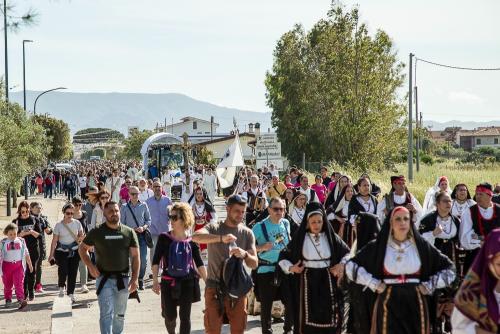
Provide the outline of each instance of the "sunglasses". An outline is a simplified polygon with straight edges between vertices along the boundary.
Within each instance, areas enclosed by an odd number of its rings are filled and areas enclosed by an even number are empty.
[[[394,184],[399,185],[405,185],[405,182],[403,181],[395,181]]]
[[[282,208],[275,207],[271,208],[274,212],[282,212],[286,209]]]
[[[109,196],[104,196],[99,199],[101,200],[106,200],[110,198]]]
[[[170,215],[168,216],[171,221],[173,221],[177,220],[178,216],[176,215]]]
[[[20,213],[23,214],[29,214],[29,211],[25,210],[21,210]]]
[[[402,217],[395,217],[394,220],[398,222],[404,222],[402,221],[406,222],[410,221],[410,218],[406,216]]]
[[[73,216],[74,214],[74,212],[65,212],[64,214],[67,216]]]
[[[152,187],[154,188],[161,188],[161,186],[156,185],[154,186]]]
[[[129,195],[131,196],[135,196],[139,194],[140,193],[134,192],[130,192]]]

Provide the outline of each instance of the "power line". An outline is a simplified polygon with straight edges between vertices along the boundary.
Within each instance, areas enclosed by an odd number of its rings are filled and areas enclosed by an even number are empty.
[[[478,68],[470,67],[456,66],[438,63],[436,62],[426,60],[421,58],[415,57],[416,61],[420,61],[436,66],[452,69],[462,70],[475,71],[500,71],[500,67],[492,68]]]

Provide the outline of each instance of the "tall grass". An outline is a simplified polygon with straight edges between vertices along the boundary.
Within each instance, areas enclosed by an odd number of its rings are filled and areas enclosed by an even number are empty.
[[[438,177],[443,176],[447,176],[449,180],[451,189],[458,183],[464,183],[468,186],[472,197],[474,194],[474,190],[476,185],[482,182],[488,182],[494,184],[500,182],[500,164],[484,166],[460,165],[456,164],[455,161],[448,161],[443,163],[438,163],[431,166],[421,164],[419,173],[414,168],[414,180],[410,183],[407,179],[407,186],[409,190],[419,201],[422,204],[425,194],[430,187],[434,185]],[[397,164],[393,170],[387,170],[380,172],[373,172],[369,173],[370,177],[374,183],[381,187],[383,195],[390,190],[390,176],[401,174],[407,176],[407,164]],[[354,169],[344,169],[337,166],[330,166],[328,171],[340,171],[350,176],[355,183],[362,172]]]

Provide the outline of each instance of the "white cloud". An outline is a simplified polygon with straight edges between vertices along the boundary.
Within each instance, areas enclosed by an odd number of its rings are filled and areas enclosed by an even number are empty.
[[[481,97],[475,94],[469,92],[461,91],[453,91],[448,94],[448,99],[452,102],[458,103],[477,104],[482,104],[486,100]]]

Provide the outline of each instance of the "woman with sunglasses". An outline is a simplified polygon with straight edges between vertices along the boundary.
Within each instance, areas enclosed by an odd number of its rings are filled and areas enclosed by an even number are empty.
[[[49,263],[53,264],[55,262],[58,266],[58,276],[59,296],[64,297],[64,288],[66,287],[67,294],[73,303],[75,301],[74,292],[76,283],[76,279],[80,258],[78,252],[78,247],[84,235],[82,225],[78,220],[74,219],[75,207],[72,203],[67,203],[62,210],[64,216],[63,220],[57,223],[54,228],[50,254],[49,259]]]
[[[452,262],[424,239],[418,232],[410,217],[410,211],[404,207],[396,207],[389,215],[376,239],[370,242],[353,257],[346,265],[346,272],[349,279],[378,293],[373,309],[371,317],[367,317],[366,321],[374,320],[370,323],[371,333],[408,334],[429,333],[429,319],[427,297],[433,294],[435,290],[450,286],[455,279],[455,273]]]
[[[74,197],[72,200],[72,204],[75,206],[73,218],[77,220],[81,223],[83,230],[83,237],[89,232],[89,224],[88,217],[86,212],[82,210],[83,203],[80,197]],[[80,293],[88,293],[89,291],[87,285],[88,271],[86,265],[80,260],[79,266],[80,282],[81,288]]]
[[[167,233],[163,233],[159,236],[154,255],[152,264],[153,280],[153,291],[157,294],[161,294],[162,317],[164,317],[166,329],[169,334],[175,334],[177,313],[179,313],[180,323],[180,334],[189,334],[191,331],[191,323],[190,316],[192,303],[200,301],[201,297],[199,283],[199,276],[206,281],[207,273],[200,252],[198,245],[191,240],[190,232],[194,224],[194,216],[191,207],[186,203],[176,203],[171,207],[169,217],[172,230]],[[190,250],[188,253],[193,258],[186,262],[188,266],[187,268],[179,268],[175,266],[174,259],[170,258],[172,254],[178,253],[179,249]],[[158,281],[158,277],[160,262],[163,269],[161,277],[161,285]],[[175,271],[182,271],[186,274],[182,276],[177,275]],[[176,247],[172,253],[172,247]]]
[[[36,277],[36,270],[38,265],[38,261],[40,261],[41,235],[42,231],[40,221],[30,213],[30,207],[27,201],[20,201],[17,211],[18,217],[12,221],[18,228],[18,236],[24,239],[25,242],[30,255],[31,260],[33,267],[33,271],[26,270],[24,284],[24,293],[30,301],[34,300],[34,292]]]
[[[94,205],[94,209],[92,215],[91,222],[89,228],[90,229],[96,228],[105,223],[104,211],[104,207],[106,203],[110,200],[110,193],[106,190],[102,190],[96,193],[89,193],[87,196],[90,202]]]

